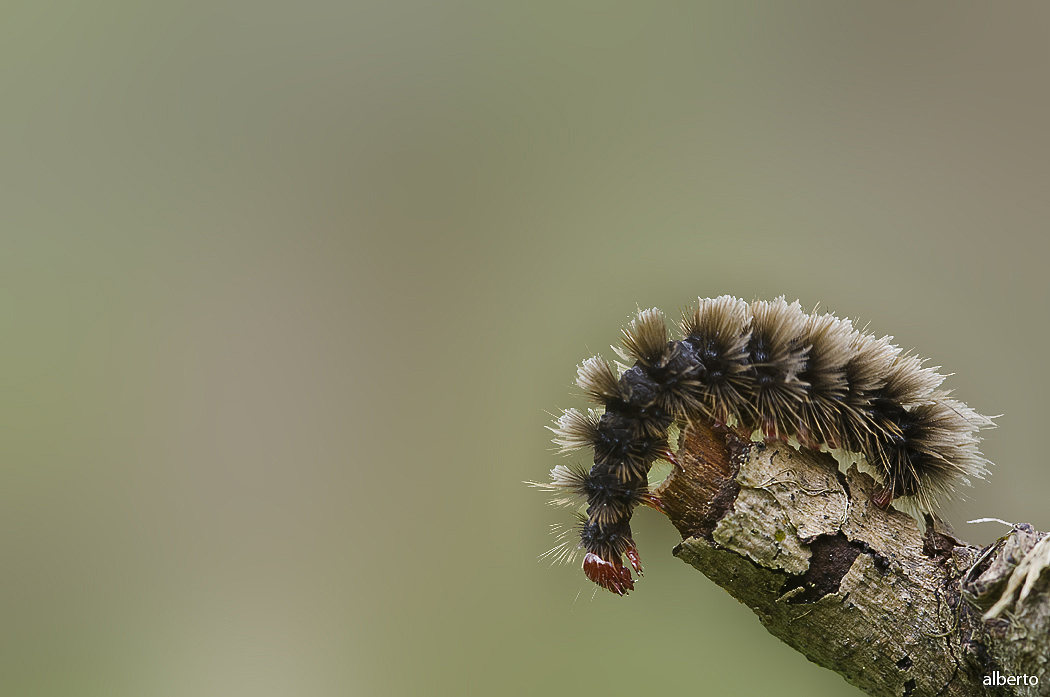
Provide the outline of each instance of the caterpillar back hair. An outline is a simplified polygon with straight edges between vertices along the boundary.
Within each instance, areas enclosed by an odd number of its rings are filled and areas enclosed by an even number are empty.
[[[760,431],[769,442],[796,438],[801,447],[839,449],[864,456],[882,486],[871,499],[881,509],[900,498],[919,511],[933,512],[942,501],[955,497],[958,489],[986,476],[991,463],[980,454],[978,431],[995,424],[940,388],[945,376],[891,343],[891,337],[878,338],[830,314],[805,313],[797,301],[788,305],[784,298],[750,303],[728,296],[700,299],[680,320],[681,339],[670,339],[662,311],[644,309],[623,329],[621,357],[634,363],[619,372],[599,356],[586,359],[578,368],[577,384],[598,409],[565,409],[551,430],[562,453],[590,449],[593,466],[556,465],[548,483],[534,485],[552,494],[552,504],[577,508],[578,522],[574,528],[559,527],[559,544],[544,556],[568,561],[583,553],[583,571],[590,581],[621,596],[634,589],[632,570],[640,576],[642,569],[630,525],[635,507],[650,500],[648,474],[657,458],[673,460],[667,433],[676,425],[699,420],[713,426],[733,424],[749,432]]]

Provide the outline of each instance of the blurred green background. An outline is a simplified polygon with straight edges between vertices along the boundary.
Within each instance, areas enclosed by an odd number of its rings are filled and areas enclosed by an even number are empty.
[[[1050,529],[1050,475],[1040,448],[1045,416],[1048,281],[1050,17],[1044,4],[880,4],[404,3],[10,3],[0,10],[0,693],[7,695],[207,695],[856,694],[855,689],[768,636],[752,613],[670,554],[677,534],[657,513],[641,510],[635,527],[648,575],[628,599],[594,593],[577,568],[549,568],[536,557],[552,545],[548,525],[567,518],[521,481],[542,480],[557,461],[544,428],[558,408],[583,405],[571,388],[577,362],[608,347],[637,305],[676,311],[698,297],[730,293],[749,299],[784,295],[852,317],[943,365],[958,396],[986,414],[1004,414],[984,444],[995,474],[949,515],[963,538],[987,544],[1005,529],[963,521],[989,515]]]

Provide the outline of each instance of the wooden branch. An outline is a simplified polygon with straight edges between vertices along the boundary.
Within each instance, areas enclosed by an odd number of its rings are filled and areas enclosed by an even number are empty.
[[[925,535],[913,517],[893,509],[882,511],[869,502],[876,483],[853,464],[844,476],[831,455],[778,443],[757,443],[731,429],[692,424],[682,432],[678,466],[653,494],[656,505],[669,517],[684,539],[673,552],[751,608],[770,632],[818,664],[841,674],[847,681],[872,695],[899,696],[1050,695],[1050,537],[1021,524],[985,550],[954,539],[939,521],[927,516]]]

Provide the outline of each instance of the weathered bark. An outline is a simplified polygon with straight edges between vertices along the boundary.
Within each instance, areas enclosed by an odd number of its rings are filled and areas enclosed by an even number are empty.
[[[654,494],[655,501],[684,537],[673,552],[751,608],[770,632],[818,664],[842,674],[845,679],[871,695],[1050,695],[1050,537],[1022,524],[985,550],[954,539],[939,521],[927,518],[925,535],[913,517],[892,509],[883,512],[869,502],[876,483],[853,465],[843,476],[831,455],[781,444],[756,443],[730,429],[692,425],[683,432],[678,466]],[[1028,683],[987,686],[997,675]]]

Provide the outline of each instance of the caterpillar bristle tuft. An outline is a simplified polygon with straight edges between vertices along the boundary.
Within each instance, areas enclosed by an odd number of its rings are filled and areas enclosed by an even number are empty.
[[[557,421],[557,426],[550,429],[556,434],[553,442],[559,446],[561,452],[565,453],[592,446],[598,441],[598,427],[602,415],[595,410],[589,408],[586,415],[575,408],[565,409],[562,415]]]
[[[552,494],[549,503],[556,506],[577,507],[587,495],[588,469],[578,464],[563,465],[558,464],[550,472],[551,482],[524,482],[530,486]]]
[[[551,470],[551,482],[532,485],[552,494],[552,504],[587,509],[572,528],[559,527],[559,543],[543,557],[565,562],[583,551],[583,571],[592,582],[621,596],[635,589],[632,571],[640,575],[641,567],[630,524],[635,507],[652,503],[647,476],[656,459],[675,459],[669,447],[669,432],[691,422],[703,421],[712,426],[733,425],[777,442],[795,438],[800,447],[837,449],[862,455],[881,484],[871,503],[885,509],[896,499],[917,512],[932,512],[943,502],[958,497],[958,489],[986,476],[991,463],[980,453],[978,431],[995,426],[993,420],[953,398],[941,387],[946,376],[893,344],[889,336],[879,338],[830,313],[804,313],[799,302],[788,303],[784,297],[751,303],[729,296],[701,299],[680,320],[681,340],[670,339],[663,313],[656,309],[641,310],[622,332],[622,347],[613,347],[625,364],[614,367],[598,356],[586,359],[577,369],[577,384],[600,409],[566,409],[551,429],[561,453],[590,448],[594,466],[558,465]]]
[[[546,552],[540,555],[540,559],[550,560],[551,566],[562,564],[576,563],[582,550],[580,543],[580,533],[586,522],[586,517],[581,514],[576,514],[576,524],[572,525],[557,523],[551,525],[551,533],[556,537],[556,545]]]
[[[605,404],[621,397],[618,385],[618,377],[609,364],[599,357],[595,356],[586,360],[577,368],[577,383],[594,403]]]
[[[628,324],[623,330],[623,343],[628,355],[644,365],[651,365],[657,362],[663,354],[668,343],[667,334],[667,329],[663,314],[660,310],[653,308],[639,311],[637,317]]]

